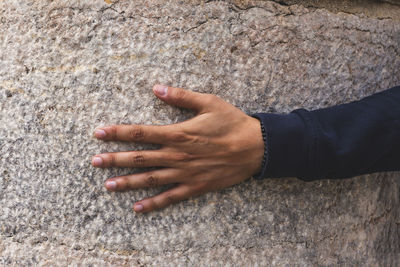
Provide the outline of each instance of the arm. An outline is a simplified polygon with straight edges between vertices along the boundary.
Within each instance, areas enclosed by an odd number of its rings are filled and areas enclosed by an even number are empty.
[[[148,212],[209,191],[216,190],[242,182],[258,172],[258,178],[296,176],[306,180],[349,177],[364,173],[393,170],[399,170],[400,146],[400,87],[348,104],[314,111],[296,110],[287,115],[267,114],[255,114],[258,120],[247,115],[235,107],[215,96],[197,93],[178,88],[159,86],[153,88],[155,95],[168,104],[195,110],[197,114],[191,119],[177,124],[161,126],[143,125],[113,125],[100,128],[95,131],[95,138],[106,141],[119,141],[156,143],[163,146],[158,150],[105,153],[94,156],[91,165],[102,168],[115,167],[165,167],[157,170],[110,178],[104,184],[109,191],[121,191],[176,183],[176,186],[158,195],[140,200],[134,204],[133,209],[137,212]],[[260,122],[265,130],[265,143],[263,139]]]
[[[265,127],[265,132],[267,147],[266,159],[261,172],[256,178],[279,177],[298,177],[307,181],[324,178],[345,178],[373,172],[400,170],[400,86],[385,91],[351,103],[313,111],[309,111],[302,109],[296,110],[286,115],[280,115],[260,113],[255,115]]]

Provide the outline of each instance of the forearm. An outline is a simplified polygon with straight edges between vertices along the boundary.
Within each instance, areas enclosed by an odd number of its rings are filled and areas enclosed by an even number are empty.
[[[258,178],[277,177],[298,177],[304,180],[312,180],[326,178],[342,178],[382,171],[391,171],[400,170],[400,87],[396,87],[352,103],[311,111],[300,109],[286,115],[281,115],[261,113],[255,115],[265,127],[266,141],[266,158],[263,171]]]

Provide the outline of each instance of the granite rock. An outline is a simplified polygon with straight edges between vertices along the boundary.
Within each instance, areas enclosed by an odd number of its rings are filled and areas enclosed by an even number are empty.
[[[197,91],[216,94],[249,114],[262,111],[284,113],[300,107],[314,109],[355,100],[400,83],[400,24],[392,18],[379,18],[267,1],[121,1],[17,1],[5,0],[0,3],[0,264],[20,266],[45,265],[121,266],[168,265],[193,266],[307,266],[314,265],[399,266],[400,259],[399,173],[382,173],[341,180],[325,180],[306,183],[294,178],[257,181],[251,179],[239,185],[180,203],[159,211],[143,215],[132,213],[131,206],[135,200],[160,192],[163,188],[109,194],[103,187],[104,180],[114,175],[141,171],[133,169],[98,170],[90,166],[91,156],[99,152],[151,148],[155,146],[147,145],[99,142],[91,136],[96,126],[120,123],[167,124],[189,119],[193,113],[168,106],[153,96],[151,88],[157,82]]]

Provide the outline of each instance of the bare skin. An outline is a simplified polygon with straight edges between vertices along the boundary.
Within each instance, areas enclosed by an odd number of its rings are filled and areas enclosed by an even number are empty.
[[[259,121],[247,115],[232,105],[213,95],[197,93],[178,88],[157,85],[152,89],[157,97],[168,104],[197,111],[197,115],[191,119],[177,124],[161,126],[141,125],[114,125],[98,128],[94,134],[96,138],[106,141],[119,141],[153,143],[163,145],[159,150],[119,152],[98,154],[92,158],[92,166],[101,168],[114,167],[165,167],[158,170],[110,178],[105,183],[105,187],[110,191],[122,191],[168,184],[176,184],[176,186],[158,195],[138,201],[133,206],[134,211],[143,213],[166,207],[171,204],[211,191],[228,187],[243,181],[260,171],[264,150],[264,146]]]

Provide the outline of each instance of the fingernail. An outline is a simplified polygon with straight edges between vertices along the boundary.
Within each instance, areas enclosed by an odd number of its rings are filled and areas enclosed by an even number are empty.
[[[137,204],[134,206],[134,210],[137,212],[138,212],[142,211],[144,207],[143,206],[142,204]]]
[[[105,184],[106,188],[109,190],[115,190],[117,186],[117,185],[116,181],[107,181]]]
[[[160,96],[166,96],[168,91],[168,87],[161,85],[155,85],[154,87],[154,91]]]
[[[96,166],[101,166],[103,162],[102,158],[100,157],[93,157],[92,162],[93,165]]]
[[[95,132],[95,137],[100,139],[105,137],[106,136],[106,132],[105,131],[101,129],[97,129]]]

